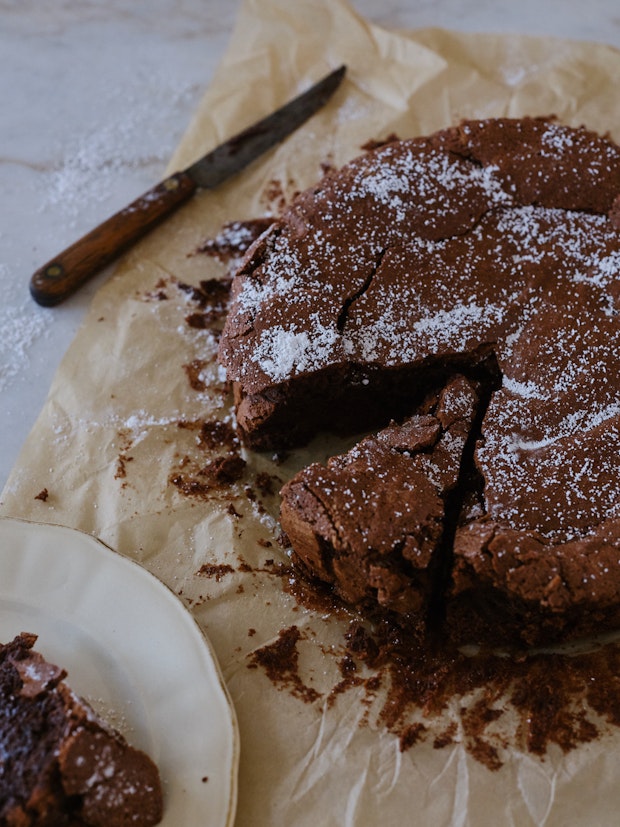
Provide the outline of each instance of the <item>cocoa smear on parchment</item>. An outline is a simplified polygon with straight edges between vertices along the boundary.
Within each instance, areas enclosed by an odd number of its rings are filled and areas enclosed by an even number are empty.
[[[185,293],[194,304],[196,309],[184,318],[189,327],[202,330],[210,329],[216,337],[221,332],[216,325],[221,326],[227,312],[230,296],[231,279],[228,275],[219,279],[214,278],[200,281],[198,286],[192,285],[182,282],[177,283],[178,289]]]
[[[360,725],[372,723],[396,735],[402,752],[426,741],[438,750],[461,742],[471,756],[493,771],[501,767],[511,749],[524,750],[543,759],[553,744],[566,753],[620,726],[620,644],[612,643],[579,655],[481,652],[469,657],[445,640],[429,638],[422,629],[404,628],[394,617],[361,618],[342,605],[323,585],[306,579],[283,552],[274,548],[274,555],[254,568],[242,559],[235,568],[229,564],[204,564],[195,574],[220,581],[231,574],[278,577],[283,590],[294,597],[299,607],[309,610],[329,623],[338,623],[343,630],[340,650],[323,647],[323,656],[334,659],[338,677],[324,694],[311,686],[300,665],[299,644],[322,645],[297,625],[283,627],[275,640],[250,652],[247,668],[261,669],[278,690],[288,691],[302,702],[333,706],[341,695],[354,691],[363,708]],[[178,422],[178,428],[195,430],[198,456],[183,456],[168,478],[182,495],[208,502],[230,497],[228,513],[238,522],[244,518],[232,500],[240,494],[262,512],[261,497],[273,497],[282,481],[264,474],[249,484],[235,485],[248,475],[235,431],[229,421]],[[228,308],[230,278],[200,282],[198,287],[176,284],[196,307],[185,319],[189,327],[209,329],[215,336]],[[211,243],[205,242],[200,251],[224,260],[242,254],[262,225],[258,223],[245,230],[238,221]],[[201,373],[206,364],[197,360],[184,367],[190,385],[196,392],[206,389]],[[256,541],[262,548],[286,547],[286,538]],[[157,299],[163,299],[164,285],[158,285]]]
[[[246,462],[241,453],[241,443],[230,421],[217,419],[191,421],[179,420],[176,426],[181,430],[196,432],[195,447],[199,450],[182,455],[169,475],[169,482],[180,492],[186,496],[207,501],[218,495],[226,495],[227,488],[243,479],[246,474]],[[197,286],[175,281],[175,285],[195,308],[184,318],[188,327],[207,330],[217,338],[230,301],[231,278],[201,280]],[[212,390],[212,380],[207,378],[205,372],[214,360],[196,358],[182,365],[190,388],[198,393]],[[251,222],[247,234],[241,231],[239,222],[235,222],[235,232],[239,237],[233,250],[237,253],[244,250],[260,232],[262,221]],[[253,482],[264,496],[273,491],[273,484],[268,475],[258,473]],[[246,496],[256,498],[252,487],[246,484]],[[230,503],[228,512],[235,516],[240,516],[236,511],[234,505]],[[224,381],[220,392],[226,396],[229,389]],[[233,249],[232,242],[227,242],[227,249]],[[211,247],[205,242],[203,246],[207,251]],[[220,249],[214,242],[213,249]]]
[[[203,564],[196,573],[198,575],[213,578],[219,583],[225,575],[234,573],[235,569],[229,564]]]
[[[511,747],[543,758],[553,744],[565,753],[609,733],[612,727],[620,727],[620,644],[610,642],[591,652],[578,654],[481,652],[468,656],[445,640],[430,640],[422,630],[406,629],[392,617],[378,617],[370,621],[358,617],[347,622],[340,653],[325,652],[336,658],[342,677],[325,698],[331,705],[337,696],[355,688],[367,708],[377,700],[380,707],[374,722],[398,736],[401,752],[422,741],[430,741],[436,750],[461,742],[471,756],[492,770],[500,769]],[[299,697],[298,684],[303,681],[296,658],[286,661],[287,650],[277,641],[253,652],[249,661],[256,667],[269,662],[268,676],[279,689],[286,688]],[[322,587],[309,583],[301,585],[298,572],[291,566],[278,571],[286,591],[293,593],[302,604],[324,614],[331,598]],[[343,607],[331,600],[342,624]],[[297,631],[295,641],[303,639],[303,632]]]
[[[117,433],[119,444],[119,452],[115,471],[114,478],[121,481],[121,488],[126,488],[128,484],[127,481],[127,464],[133,461],[133,456],[129,453],[132,447],[133,443],[129,429],[125,428],[120,428]]]
[[[296,624],[282,628],[275,640],[254,650],[248,657],[248,669],[261,668],[277,689],[287,691],[304,702],[334,705],[338,697],[354,689],[363,708],[361,726],[369,723],[371,705],[378,704],[373,723],[397,735],[401,752],[427,741],[437,750],[462,742],[470,755],[491,770],[499,770],[511,749],[518,749],[543,758],[553,744],[566,753],[609,732],[611,727],[620,726],[620,644],[609,643],[592,652],[577,655],[480,652],[474,656],[466,655],[446,641],[430,640],[423,631],[404,627],[392,617],[376,617],[371,621],[355,616],[322,585],[304,579],[287,558],[271,557],[255,568],[241,561],[235,572],[254,575],[265,574],[279,578],[283,588],[303,607],[343,627],[341,650],[322,649],[324,656],[334,659],[341,677],[323,694],[310,684],[300,665],[298,645],[304,641],[321,646]],[[224,572],[217,569],[209,574],[219,580]],[[226,574],[236,570],[227,565]]]
[[[197,433],[195,445],[200,453],[196,456],[183,455],[176,468],[170,473],[169,480],[180,492],[188,496],[209,499],[215,490],[222,490],[239,481],[244,475],[246,463],[240,453],[240,443],[230,423],[222,420],[197,421],[191,422],[182,420],[177,423],[177,427],[182,430],[195,430]],[[205,460],[201,459],[204,452]],[[219,453],[213,457],[214,452]]]
[[[320,699],[321,695],[317,690],[303,682],[299,670],[299,653],[297,649],[297,644],[301,637],[301,633],[297,626],[293,626],[280,630],[277,640],[269,645],[255,650],[248,664],[248,668],[262,668],[273,683],[284,686],[296,697],[308,703],[312,703]]]

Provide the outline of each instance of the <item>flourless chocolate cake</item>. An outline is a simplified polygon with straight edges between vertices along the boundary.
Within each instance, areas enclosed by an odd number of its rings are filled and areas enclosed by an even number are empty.
[[[335,592],[348,603],[372,609],[374,603],[399,613],[424,618],[442,565],[441,555],[451,495],[457,487],[464,451],[470,435],[479,401],[476,387],[463,377],[455,377],[441,392],[421,407],[426,411],[365,438],[346,454],[331,458],[325,467],[317,463],[302,470],[282,490],[281,521],[294,548],[310,571],[333,585]]]
[[[472,642],[498,636],[534,645],[620,625],[620,358],[618,316],[620,293],[620,149],[609,139],[544,118],[473,120],[424,138],[391,142],[360,157],[300,195],[251,248],[233,282],[233,300],[220,345],[220,359],[233,383],[239,428],[247,445],[258,449],[290,446],[325,428],[354,432],[400,422],[405,433],[422,417],[430,394],[447,393],[456,376],[468,378],[486,400],[447,511],[434,514],[443,525],[439,545],[429,511],[421,533],[442,558],[422,579],[450,566],[450,576],[441,584],[447,627]],[[355,454],[331,460],[326,469],[303,470],[283,491],[282,521],[299,560],[349,601],[370,600],[411,614],[427,604],[428,592],[410,559],[399,569],[394,593],[375,573],[385,549],[394,557],[394,511],[417,474],[421,455],[412,448],[412,480],[394,472],[389,487],[382,487],[370,455],[364,473],[363,496],[380,496],[385,534],[368,515],[355,524],[343,511],[341,482],[362,471]],[[433,477],[417,486],[420,508]],[[413,529],[403,524],[400,558]],[[350,577],[357,564],[363,584],[354,588]],[[378,446],[397,426],[373,437]],[[365,543],[356,534],[373,525]]]
[[[8,644],[0,646],[0,824],[9,827],[127,827],[150,827],[160,822],[163,808],[161,784],[157,767],[145,753],[130,746],[121,734],[106,724],[87,703],[76,696],[65,682],[66,672],[48,661],[32,649],[37,636],[22,633]]]

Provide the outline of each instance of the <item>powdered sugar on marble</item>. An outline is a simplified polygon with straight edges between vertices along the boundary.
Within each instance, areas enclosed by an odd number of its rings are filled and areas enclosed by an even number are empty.
[[[36,342],[48,335],[53,322],[53,311],[36,306],[25,292],[22,304],[16,304],[14,296],[5,296],[5,301],[0,308],[0,329],[3,333],[0,337],[0,392],[4,391],[19,377],[27,374],[32,349]],[[0,265],[0,283],[11,285],[8,270],[4,265]]]

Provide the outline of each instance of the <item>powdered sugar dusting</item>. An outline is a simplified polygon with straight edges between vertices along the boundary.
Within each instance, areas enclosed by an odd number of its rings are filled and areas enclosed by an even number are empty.
[[[275,380],[280,381],[297,373],[315,369],[333,360],[334,349],[340,337],[336,329],[322,325],[317,319],[312,332],[312,337],[305,331],[298,331],[294,324],[288,329],[278,326],[265,330],[254,353],[254,360],[258,363],[262,370]]]
[[[509,377],[505,376],[503,378],[503,387],[508,390],[516,396],[527,399],[542,399],[546,398],[545,395],[534,382],[530,381],[521,382]]]
[[[501,320],[503,313],[502,305],[488,305],[484,306],[475,301],[469,303],[458,305],[447,310],[439,310],[434,314],[420,319],[414,323],[412,328],[414,333],[437,339],[443,338],[450,339],[454,332],[458,332],[459,337],[463,335],[463,330],[470,330],[475,326],[483,324],[488,320],[497,321]]]
[[[436,152],[426,153],[422,156],[414,151],[395,154],[391,146],[377,153],[376,163],[371,172],[360,176],[345,195],[345,200],[355,202],[369,195],[381,204],[394,210],[399,221],[404,220],[412,199],[426,204],[441,214],[443,210],[441,200],[445,194],[476,189],[483,191],[490,205],[508,203],[511,199],[496,176],[497,168],[491,165],[485,167],[465,168],[452,160],[444,153]]]
[[[521,398],[506,398],[501,391],[491,404],[490,415],[497,425],[486,430],[484,444],[479,448],[478,459],[490,483],[487,487],[489,516],[515,528],[527,530],[534,528],[541,534],[555,541],[571,539],[586,535],[604,520],[620,516],[620,504],[617,481],[620,477],[620,403],[615,403],[570,413],[551,426],[536,428]]]
[[[12,297],[0,307],[0,329],[3,333],[0,337],[0,392],[7,389],[17,378],[26,372],[29,362],[32,348],[38,340],[46,337],[49,333],[53,320],[53,311],[39,307],[32,302],[25,291],[24,300],[19,306]],[[0,280],[4,284],[11,284],[6,266],[0,264]]]
[[[558,199],[573,186],[580,204],[598,175],[604,187],[613,175],[620,180],[620,154],[604,141],[591,152],[588,134],[552,123],[537,124],[531,162],[523,187],[533,187],[532,202],[522,201],[519,186],[503,176],[501,163],[475,164],[423,142],[390,143],[327,178],[291,206],[256,266],[239,281],[233,313],[244,319],[227,364],[229,378],[258,391],[296,376],[351,365],[410,368],[437,360],[468,358],[481,347],[494,349],[504,380],[488,411],[476,459],[485,478],[489,515],[517,529],[533,529],[554,539],[582,536],[607,517],[620,513],[620,461],[617,310],[620,263],[620,236],[602,210],[557,207]],[[560,195],[552,191],[549,207],[535,201],[553,182],[558,163],[562,165]],[[581,166],[570,169],[565,159],[575,157]]]
[[[574,146],[574,142],[571,133],[564,129],[560,125],[553,123],[549,123],[542,137],[542,142],[545,147],[551,150],[554,155]]]

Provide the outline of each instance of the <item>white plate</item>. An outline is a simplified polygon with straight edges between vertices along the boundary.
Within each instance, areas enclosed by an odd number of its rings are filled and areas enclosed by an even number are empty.
[[[136,746],[147,751],[159,767],[164,787],[165,807],[162,827],[230,827],[235,817],[239,740],[235,715],[210,646],[193,619],[174,594],[139,565],[114,552],[90,536],[70,529],[0,518],[0,641],[6,642],[23,630],[39,635],[36,649],[69,672],[68,682]]]

